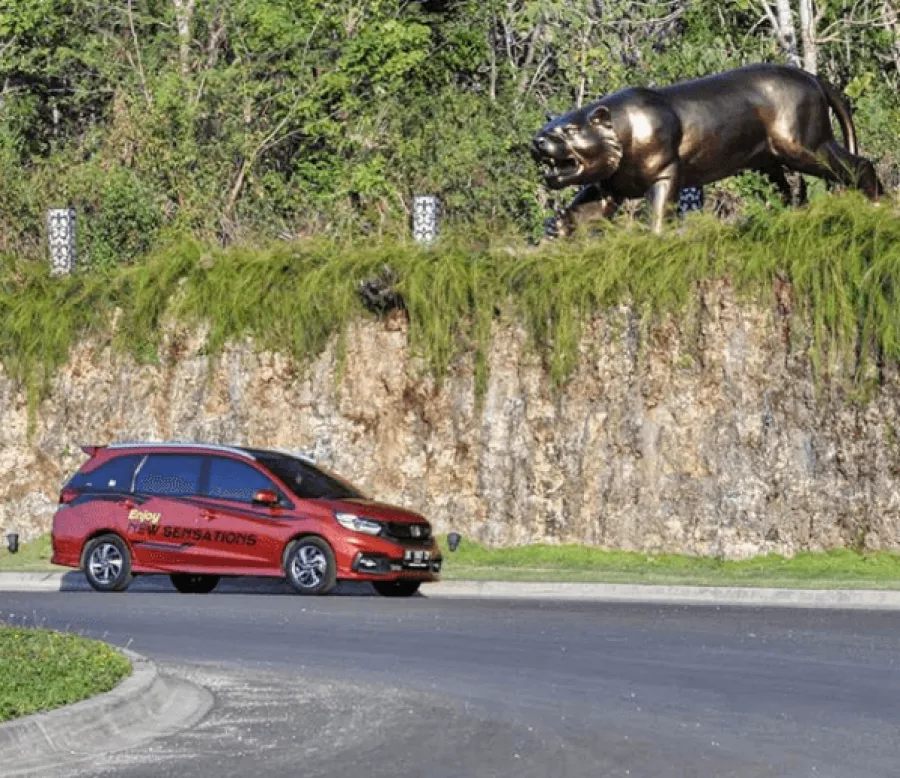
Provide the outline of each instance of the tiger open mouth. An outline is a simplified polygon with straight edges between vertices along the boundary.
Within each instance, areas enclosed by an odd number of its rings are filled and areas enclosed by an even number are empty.
[[[551,176],[555,178],[566,177],[576,175],[581,172],[582,166],[576,158],[571,156],[563,159],[546,158],[542,160],[545,176]]]
[[[584,172],[584,166],[576,157],[572,156],[557,158],[543,156],[539,161],[546,186],[555,189],[562,188],[575,181]]]

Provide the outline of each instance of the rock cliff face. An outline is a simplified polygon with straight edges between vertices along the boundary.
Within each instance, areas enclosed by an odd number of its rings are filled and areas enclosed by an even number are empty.
[[[685,552],[734,558],[850,545],[877,548],[900,547],[900,480],[895,422],[900,394],[894,375],[865,403],[855,404],[816,381],[804,348],[791,347],[790,320],[778,312],[736,302],[725,286],[706,289],[688,328],[664,321],[645,331],[625,308],[594,320],[584,333],[578,370],[565,388],[556,391],[521,327],[509,322],[494,324],[488,387],[480,405],[476,402],[472,359],[460,359],[440,388],[409,350],[405,319],[362,320],[349,331],[346,360],[339,364],[333,348],[305,367],[279,354],[258,352],[250,342],[233,344],[214,361],[203,354],[203,333],[167,329],[158,365],[138,365],[99,342],[82,342],[55,379],[50,396],[40,405],[30,440],[25,395],[0,371],[0,533],[16,528],[26,539],[48,530],[61,483],[84,460],[78,445],[126,440],[176,439],[227,442],[305,451],[378,497],[423,511],[441,532],[456,530],[493,545],[539,542],[577,542],[613,548]]]

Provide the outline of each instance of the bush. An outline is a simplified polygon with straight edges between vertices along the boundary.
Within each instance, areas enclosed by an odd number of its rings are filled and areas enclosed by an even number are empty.
[[[162,221],[162,214],[152,190],[141,181],[133,171],[123,168],[114,168],[111,172],[90,164],[70,171],[71,179],[68,185],[69,201],[77,211],[78,260],[97,269],[109,268],[117,264],[128,264],[143,256],[154,246]]]

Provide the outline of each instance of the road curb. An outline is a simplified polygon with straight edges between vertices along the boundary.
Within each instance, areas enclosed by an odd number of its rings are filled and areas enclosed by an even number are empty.
[[[45,572],[2,572],[0,576],[0,591],[59,591],[64,590],[65,584],[64,578],[68,580],[70,573]],[[86,586],[87,582],[83,575],[79,574]]]
[[[0,776],[6,778],[49,775],[82,762],[96,760],[100,755],[130,748],[194,725],[207,714],[213,703],[213,695],[205,689],[182,680],[161,675],[153,662],[127,649],[118,649],[132,662],[132,674],[111,691],[61,708],[0,724]]]
[[[676,604],[742,605],[763,607],[900,610],[900,590],[816,589],[797,589],[658,585],[638,584],[473,581],[451,580],[422,586],[422,592],[427,598],[547,600]],[[82,573],[73,571],[65,573],[0,573],[0,591],[11,592],[60,591],[91,591]],[[223,594],[291,594],[292,590],[282,579],[245,577],[223,580],[215,592]],[[132,585],[131,592],[175,592],[167,576],[141,576]],[[345,583],[339,586],[335,593],[353,596],[372,595],[369,585]]]
[[[715,587],[627,584],[509,582],[487,581],[446,581],[422,586],[423,594],[433,598],[461,598],[575,600],[601,602],[680,604],[739,605],[774,607],[900,610],[900,590],[818,590],[741,587]]]

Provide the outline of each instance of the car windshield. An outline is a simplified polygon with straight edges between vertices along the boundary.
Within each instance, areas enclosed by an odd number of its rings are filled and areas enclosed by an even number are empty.
[[[363,498],[363,494],[350,484],[339,477],[314,466],[310,463],[287,455],[277,455],[260,452],[255,454],[257,461],[277,476],[297,497],[307,499],[344,499]]]

